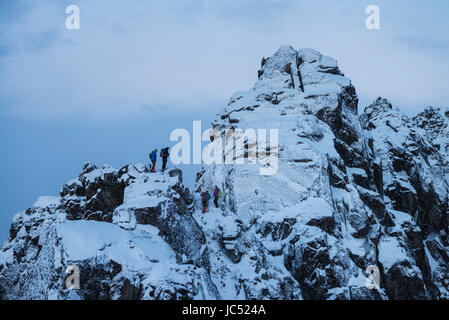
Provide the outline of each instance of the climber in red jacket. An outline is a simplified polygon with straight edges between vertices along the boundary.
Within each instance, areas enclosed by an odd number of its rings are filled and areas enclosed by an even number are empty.
[[[211,197],[208,191],[204,192],[202,192],[202,201],[203,209],[203,213],[206,213],[207,211],[208,204],[209,200]]]

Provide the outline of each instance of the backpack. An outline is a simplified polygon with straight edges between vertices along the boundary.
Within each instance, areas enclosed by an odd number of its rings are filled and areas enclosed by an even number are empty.
[[[161,150],[160,156],[162,157],[166,157],[167,156],[168,158],[168,148],[165,148]]]

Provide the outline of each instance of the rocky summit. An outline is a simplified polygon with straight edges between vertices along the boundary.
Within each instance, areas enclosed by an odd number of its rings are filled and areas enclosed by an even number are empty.
[[[99,168],[87,162],[78,177],[64,185],[58,197],[41,197],[30,208],[14,216],[9,237],[0,250],[0,299],[381,299],[449,299],[449,109],[430,107],[413,117],[406,116],[385,99],[379,98],[360,112],[355,87],[339,68],[336,60],[312,49],[299,49],[283,46],[271,57],[263,59],[254,88],[234,94],[227,105],[212,124],[213,128],[222,133],[231,128],[278,129],[279,141],[277,148],[268,152],[278,156],[278,169],[275,175],[260,175],[258,166],[251,164],[219,164],[204,166],[197,176],[195,190],[191,191],[183,185],[182,173],[178,168],[152,174],[145,164],[127,165],[119,170],[106,166]],[[218,208],[211,204],[206,215],[201,212],[200,191],[213,189],[217,185],[223,191]],[[80,275],[79,288],[67,288],[67,278],[75,265]],[[378,269],[378,286],[367,286],[368,270],[373,267]]]

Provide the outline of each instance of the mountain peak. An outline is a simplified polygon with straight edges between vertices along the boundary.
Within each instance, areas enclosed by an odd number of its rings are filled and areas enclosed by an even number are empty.
[[[386,99],[379,97],[359,116],[357,95],[351,81],[341,73],[336,60],[313,49],[297,49],[283,45],[273,56],[263,60],[258,79],[253,89],[234,94],[229,103],[213,123],[214,128],[226,133],[227,129],[270,129],[269,158],[259,147],[268,151],[266,136],[254,144],[246,143],[243,163],[204,165],[196,180],[196,192],[192,194],[183,184],[181,170],[174,168],[161,172],[151,172],[146,164],[129,165],[117,170],[108,166],[97,167],[89,162],[84,165],[79,176],[63,186],[59,197],[43,197],[13,220],[9,239],[0,251],[0,299],[303,299],[404,299],[449,298],[449,287],[447,283],[448,247],[449,152],[448,113],[441,108],[429,108],[413,119],[406,117]],[[80,291],[65,287],[66,269],[76,265],[82,274]],[[216,185],[221,191],[221,197],[204,208],[200,192],[213,193]],[[367,273],[377,269],[382,279],[373,288],[367,286]],[[275,175],[260,175],[260,167],[276,167]],[[262,157],[251,163],[248,158],[251,153]],[[231,146],[232,155],[237,154],[237,147]],[[276,133],[272,143],[271,129]]]
[[[370,112],[370,110],[388,111],[393,109],[393,107],[391,103],[388,99],[380,97],[378,97],[371,105],[366,108],[365,107],[366,112]]]
[[[273,86],[273,85],[282,88],[298,89],[305,93],[307,85],[313,90],[313,86],[320,83],[329,83],[331,82],[340,83],[344,86],[348,85],[349,79],[344,78],[344,74],[339,70],[337,61],[329,56],[325,56],[318,51],[314,49],[307,48],[296,50],[291,46],[281,46],[272,57],[262,59],[261,68],[258,72],[258,81],[255,86],[265,88],[267,84]]]

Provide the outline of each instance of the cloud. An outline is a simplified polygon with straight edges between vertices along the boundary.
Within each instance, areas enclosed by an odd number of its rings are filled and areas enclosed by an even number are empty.
[[[352,1],[337,4],[331,1],[310,2],[262,0],[228,1],[181,0],[168,2],[156,1],[127,1],[110,0],[58,2],[43,0],[38,2],[10,1],[18,4],[0,8],[11,16],[0,32],[0,114],[34,118],[79,116],[105,120],[131,114],[138,114],[161,105],[168,112],[175,112],[187,106],[194,112],[200,112],[206,101],[221,103],[229,98],[233,92],[251,88],[255,80],[261,57],[273,54],[281,45],[288,44],[297,48],[313,47],[338,59],[342,69],[354,82],[359,93],[365,98],[374,98],[380,95],[412,105],[432,103],[441,104],[449,98],[443,85],[449,63],[442,58],[447,51],[447,36],[432,37],[446,21],[427,25],[415,35],[395,17],[401,13],[402,8],[386,2],[381,5],[381,16],[386,18],[379,32],[370,32],[364,28],[365,13],[363,3]],[[73,3],[80,5],[81,17],[81,30],[65,30],[65,5]],[[427,3],[426,14],[429,18],[434,11],[439,22],[438,5],[430,9]],[[405,12],[412,21],[419,13]]]
[[[7,25],[7,24],[21,16],[29,10],[29,5],[23,1],[21,0],[17,0],[13,1],[1,1],[0,4],[0,26],[2,26]]]
[[[213,8],[219,17],[234,21],[250,21],[259,24],[264,24],[269,21],[279,20],[288,13],[298,8],[298,1],[278,0],[254,0],[240,1],[236,0],[228,1],[219,0],[213,4]]]
[[[415,50],[420,50],[424,51],[428,54],[433,53],[441,54],[448,58],[449,55],[449,38],[444,39],[440,39],[432,37],[431,35],[426,37],[421,36],[407,35],[397,37],[397,42]]]
[[[27,46],[27,50],[34,52],[50,47],[61,41],[60,31],[53,29],[37,34],[31,35],[29,34],[24,36],[24,41]]]
[[[0,45],[0,57],[4,57],[10,54],[10,51],[8,47],[3,45]]]

